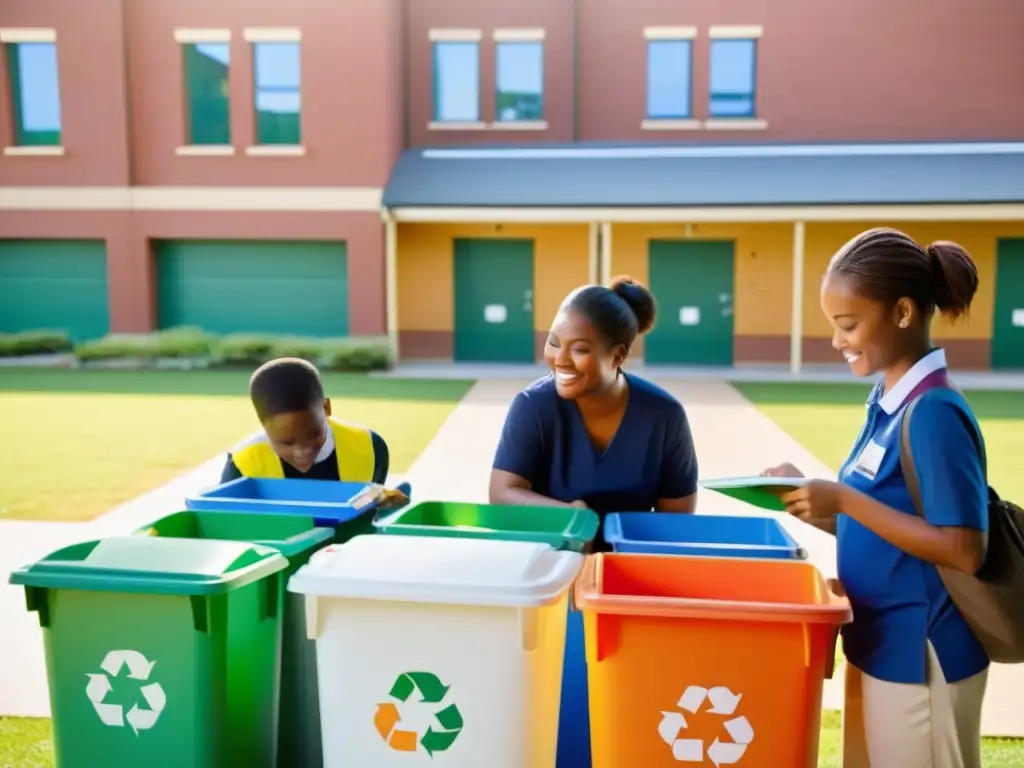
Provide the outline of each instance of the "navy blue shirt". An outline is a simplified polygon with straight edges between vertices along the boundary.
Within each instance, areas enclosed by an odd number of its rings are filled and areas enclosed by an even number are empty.
[[[565,503],[581,499],[602,517],[610,512],[651,511],[658,498],[682,498],[697,491],[698,467],[689,425],[683,406],[671,395],[651,382],[626,373],[628,399],[624,415],[613,440],[602,453],[592,443],[576,403],[558,396],[552,374],[541,378],[516,395],[506,417],[493,464],[494,469],[506,471],[529,480],[535,492]]]
[[[855,611],[853,623],[843,628],[844,654],[853,665],[875,678],[896,683],[926,683],[926,642],[932,643],[947,683],[959,681],[984,670],[988,663],[987,655],[952,601],[935,566],[901,550],[843,513],[837,517],[838,574]],[[900,464],[900,421],[916,390],[925,388],[911,418],[910,445],[918,475],[925,517],[930,524],[988,530],[987,487],[979,445],[980,429],[962,395],[944,386],[927,388],[926,378],[946,372],[945,353],[937,348],[920,361],[885,395],[880,382],[868,398],[866,423],[839,475],[841,481],[899,512],[917,516]]]

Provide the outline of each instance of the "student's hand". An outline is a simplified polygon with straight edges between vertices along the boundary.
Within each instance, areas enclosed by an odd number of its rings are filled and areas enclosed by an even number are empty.
[[[378,504],[378,509],[383,510],[395,509],[408,504],[409,498],[404,492],[398,489],[384,489],[380,500]]]
[[[845,486],[837,482],[817,479],[811,481],[802,487],[780,495],[780,499],[786,506],[786,511],[807,523],[814,524],[813,520],[832,517],[840,512]]]
[[[800,478],[804,477],[803,473],[792,464],[787,462],[764,470],[759,474],[762,476],[773,477],[796,478]]]
[[[574,508],[582,509],[586,510],[590,508],[585,501],[581,499],[571,502],[570,506]]]

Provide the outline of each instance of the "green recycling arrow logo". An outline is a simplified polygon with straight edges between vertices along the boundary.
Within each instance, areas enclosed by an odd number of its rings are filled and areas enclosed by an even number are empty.
[[[378,703],[374,719],[375,728],[387,745],[395,751],[414,752],[421,748],[432,758],[434,753],[446,751],[451,748],[463,728],[464,722],[458,707],[453,703],[435,712],[434,717],[437,727],[430,725],[422,735],[416,731],[402,728],[399,704],[406,704],[415,692],[419,693],[419,702],[425,704],[442,704],[449,690],[449,686],[445,686],[437,676],[429,672],[408,672],[398,675],[388,694],[393,701]]]

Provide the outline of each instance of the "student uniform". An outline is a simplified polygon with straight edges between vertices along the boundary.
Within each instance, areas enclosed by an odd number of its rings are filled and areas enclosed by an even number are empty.
[[[614,440],[600,453],[591,441],[576,403],[558,396],[553,375],[540,378],[518,394],[512,402],[498,444],[492,467],[529,479],[535,492],[566,503],[581,499],[602,517],[611,512],[652,510],[658,498],[680,498],[696,493],[698,467],[688,420],[681,404],[666,391],[643,379],[624,373],[628,387],[628,402]],[[595,548],[604,549],[603,536],[599,535]]]
[[[854,609],[854,622],[843,629],[843,648],[848,661],[844,726],[844,768],[980,768],[980,714],[990,660],[952,601],[935,566],[904,552],[843,513],[837,518],[838,573]],[[887,394],[879,382],[867,400],[867,421],[840,473],[840,480],[891,508],[917,516],[899,461],[901,416],[914,397],[923,393],[911,421],[910,444],[919,477],[924,514],[930,524],[987,530],[987,487],[979,451],[980,430],[963,396],[941,385],[946,373],[945,351],[936,348],[915,365]]]
[[[303,473],[276,455],[263,430],[229,452],[221,477],[222,483],[245,476],[270,479],[293,478],[384,484],[389,470],[389,452],[386,443],[377,433],[365,428],[328,419],[329,430],[324,444],[319,452],[313,465],[307,472]]]

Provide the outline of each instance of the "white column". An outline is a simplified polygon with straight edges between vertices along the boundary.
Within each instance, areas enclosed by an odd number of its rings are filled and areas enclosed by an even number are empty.
[[[804,297],[805,234],[805,225],[803,221],[796,221],[793,228],[793,262],[792,285],[792,303],[790,361],[790,369],[793,374],[800,374],[802,367],[802,357]]]
[[[589,225],[589,232],[588,247],[589,245],[588,277],[587,282],[590,284],[596,284],[600,282],[599,274],[600,270],[600,231],[599,224],[592,221]]]
[[[612,272],[612,226],[610,222],[602,222],[600,226],[601,228],[601,238],[600,259],[598,275],[598,282],[604,284],[610,280]]]
[[[385,220],[386,292],[386,304],[387,334],[397,362],[399,356],[398,295],[397,237],[397,222],[389,215]]]

